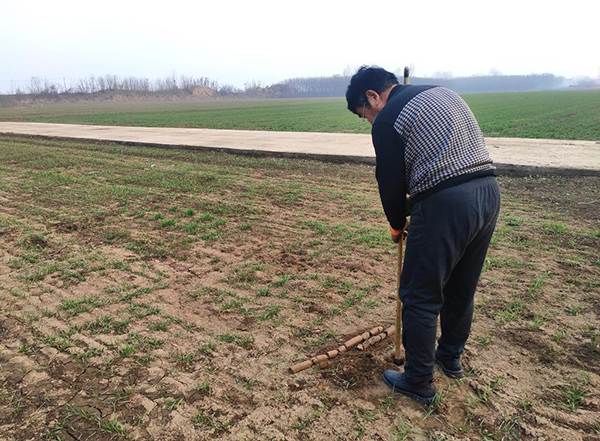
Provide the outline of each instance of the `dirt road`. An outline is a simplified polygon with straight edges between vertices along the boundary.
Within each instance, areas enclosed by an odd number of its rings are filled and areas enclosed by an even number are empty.
[[[280,132],[220,130],[189,128],[166,128],[128,127],[35,123],[0,122],[0,133],[7,133],[49,137],[102,140],[154,146],[166,146],[207,149],[252,154],[261,154],[359,162],[374,163],[374,153],[369,135],[346,134]],[[600,175],[600,142],[589,141],[524,139],[506,138],[486,138],[486,143],[499,172],[509,174]]]

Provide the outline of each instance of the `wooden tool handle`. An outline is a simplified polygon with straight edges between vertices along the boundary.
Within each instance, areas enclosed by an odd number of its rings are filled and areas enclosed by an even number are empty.
[[[398,256],[397,279],[397,293],[396,291],[397,298],[396,321],[395,344],[395,358],[394,362],[397,364],[401,363],[402,357],[402,304],[399,295],[401,276],[402,272],[403,258],[403,236],[402,234],[398,243]]]

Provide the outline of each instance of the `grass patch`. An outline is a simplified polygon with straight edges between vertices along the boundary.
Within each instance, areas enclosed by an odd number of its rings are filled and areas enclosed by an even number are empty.
[[[561,405],[572,412],[576,412],[583,398],[591,395],[589,380],[589,376],[585,375],[582,381],[578,382],[574,380],[571,381],[568,386],[563,386],[561,389],[563,396],[561,401]]]

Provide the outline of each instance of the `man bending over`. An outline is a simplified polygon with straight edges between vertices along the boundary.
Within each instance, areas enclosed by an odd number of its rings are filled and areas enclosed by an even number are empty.
[[[399,292],[402,303],[403,343],[407,357],[403,373],[388,369],[383,374],[383,381],[393,390],[425,404],[433,403],[436,392],[433,386],[433,369],[436,362],[446,376],[459,379],[463,374],[460,358],[470,332],[473,314],[475,291],[499,212],[500,192],[491,159],[486,149],[481,131],[470,109],[458,95],[449,89],[433,86],[400,85],[395,75],[375,66],[362,66],[352,78],[346,94],[348,109],[372,124],[372,139],[376,155],[376,176],[383,208],[389,223],[393,241],[397,242],[406,224],[407,215],[406,196],[410,195],[411,219]],[[441,335],[436,349],[436,335],[438,314],[441,320]]]

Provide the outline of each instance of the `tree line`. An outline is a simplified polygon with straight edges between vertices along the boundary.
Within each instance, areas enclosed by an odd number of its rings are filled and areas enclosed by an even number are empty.
[[[513,75],[502,75],[498,74],[481,76],[455,77],[446,74],[434,77],[411,77],[410,83],[416,85],[437,85],[447,87],[459,93],[488,92],[514,92],[558,89],[565,86],[565,78],[551,74]],[[264,96],[285,98],[300,97],[337,97],[344,96],[351,76],[345,76],[298,78],[289,79],[265,88]]]
[[[184,92],[191,93],[198,87],[208,88],[219,93],[234,93],[235,87],[226,85],[220,86],[218,82],[206,77],[180,76],[173,74],[152,81],[144,77],[120,77],[116,75],[91,76],[66,83],[66,79],[61,83],[42,77],[31,77],[25,86],[11,86],[10,95],[29,95],[46,96],[64,94],[90,94],[100,92],[116,91],[131,92],[176,93]]]
[[[152,81],[143,77],[120,77],[115,75],[93,76],[77,80],[67,85],[65,80],[62,84],[43,77],[32,77],[25,87],[13,87],[9,95],[55,96],[66,94],[92,94],[102,92],[127,92],[180,95],[193,94],[196,88],[209,89],[219,96],[233,96],[257,98],[291,98],[340,97],[344,96],[352,74],[346,69],[343,75],[292,78],[270,85],[264,85],[259,81],[247,82],[242,89],[227,84],[223,85],[207,77],[179,76],[174,73],[166,77],[157,79]],[[495,72],[489,74],[465,77],[455,77],[449,73],[440,72],[432,77],[411,77],[411,84],[424,84],[445,86],[459,93],[484,92],[515,92],[559,89],[566,86],[566,78],[551,74],[505,75]],[[587,88],[600,87],[600,79],[583,78],[574,84]]]

